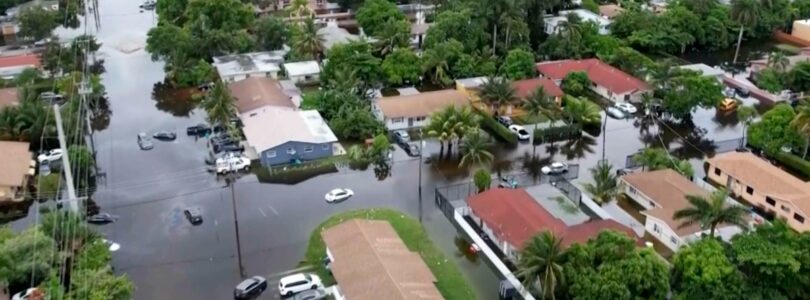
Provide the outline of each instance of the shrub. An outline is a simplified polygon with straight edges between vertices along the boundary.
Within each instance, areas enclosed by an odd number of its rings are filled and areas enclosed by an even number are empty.
[[[499,123],[493,118],[482,112],[478,112],[481,114],[481,127],[492,135],[496,137],[500,140],[505,142],[511,146],[516,146],[518,142],[517,136],[506,127]]]
[[[489,188],[491,184],[492,178],[490,174],[487,170],[483,169],[478,169],[474,174],[474,182],[478,190],[478,192],[482,192]]]
[[[810,161],[803,159],[795,154],[778,151],[773,157],[783,165],[789,167],[789,168],[798,172],[802,175],[806,177],[810,177]]]
[[[536,128],[534,131],[534,144],[540,144],[548,142],[554,142],[576,138],[581,137],[582,133],[582,126],[577,123],[561,126],[545,128]]]

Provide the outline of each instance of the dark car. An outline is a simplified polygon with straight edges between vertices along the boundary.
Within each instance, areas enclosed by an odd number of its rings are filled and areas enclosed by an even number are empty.
[[[265,278],[260,276],[254,276],[243,281],[236,286],[234,290],[234,299],[252,299],[260,295],[267,287],[267,282]]]
[[[184,210],[184,214],[191,224],[195,225],[199,224],[203,222],[203,219],[202,214],[199,208],[195,207],[189,207],[185,209]]]
[[[212,147],[213,153],[218,154],[222,152],[240,152],[240,153],[244,151],[244,149],[241,145],[231,144],[216,144]]]
[[[749,97],[750,95],[750,91],[748,88],[742,87],[737,87],[739,88],[735,88],[736,93],[741,97]]]
[[[239,140],[232,137],[228,135],[222,134],[221,135],[210,138],[209,142],[213,147],[213,145],[222,144],[238,144]]]
[[[496,119],[495,120],[506,127],[507,127],[514,124],[513,120],[509,117],[507,116],[498,116],[494,118]]]
[[[409,143],[402,145],[402,147],[406,152],[409,156],[415,157],[420,156],[421,153],[419,145],[416,143]]]
[[[112,223],[116,221],[118,216],[114,216],[108,213],[102,212],[97,214],[87,217],[87,222],[93,224],[103,224]]]
[[[309,290],[303,291],[295,295],[291,300],[321,300],[326,299],[326,295],[327,296],[325,291],[321,289],[311,289],[313,290]]]
[[[186,133],[187,131],[187,135],[192,136],[192,135],[203,136],[207,134],[211,133],[211,129],[208,125],[204,124],[200,124],[188,127]]]
[[[143,3],[144,4],[139,5],[139,8],[146,10],[150,10],[155,8],[156,6],[156,1],[150,0],[148,0]]]
[[[176,139],[176,135],[174,132],[166,131],[158,131],[153,134],[153,138],[158,140],[165,141],[172,141]]]

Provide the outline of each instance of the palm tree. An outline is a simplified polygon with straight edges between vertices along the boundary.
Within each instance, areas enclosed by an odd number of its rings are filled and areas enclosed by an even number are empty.
[[[612,169],[612,165],[605,160],[600,160],[597,165],[589,170],[595,183],[587,183],[583,185],[586,192],[588,192],[597,203],[606,203],[612,200],[618,194],[618,186],[617,179]]]
[[[208,113],[208,121],[212,124],[220,124],[224,126],[231,126],[231,121],[237,113],[237,109],[234,96],[232,97],[224,83],[220,82],[216,82],[208,94],[201,103],[202,108]]]
[[[440,157],[444,150],[445,143],[448,143],[448,155],[452,148],[451,143],[456,137],[457,132],[455,122],[455,116],[456,112],[455,107],[448,107],[440,111],[433,113],[429,122],[425,129],[428,135],[437,138],[440,142],[441,147],[440,152]]]
[[[562,246],[562,240],[557,238],[549,230],[534,236],[526,243],[520,254],[518,262],[518,270],[517,274],[522,280],[524,285],[536,287],[543,299],[555,299],[555,290],[558,285],[564,284],[564,280],[562,263],[564,252]]]
[[[731,18],[740,25],[740,27],[737,44],[733,60],[733,64],[736,64],[742,39],[744,29],[746,26],[751,27],[755,26],[758,21],[760,12],[759,4],[758,0],[733,0],[731,8]]]
[[[598,124],[601,120],[601,108],[596,104],[587,100],[569,96],[566,96],[564,111],[571,123],[579,123],[582,125]]]
[[[462,146],[463,155],[458,167],[462,167],[471,165],[483,166],[493,161],[494,157],[492,153],[487,150],[492,144],[488,137],[477,130],[474,130],[462,140]]]
[[[805,103],[801,105],[796,108],[796,114],[790,124],[794,128],[802,135],[808,139],[805,142],[805,146],[802,157],[804,159],[806,159],[808,148],[810,145],[810,104]]]
[[[455,120],[455,135],[458,140],[463,139],[466,134],[474,129],[479,128],[479,115],[474,112],[470,106],[466,106],[459,108],[453,107],[454,114]]]
[[[303,23],[296,27],[293,36],[293,48],[296,54],[303,58],[321,60],[321,54],[323,51],[323,47],[324,39],[322,34],[318,32],[318,28],[313,17],[308,17]]]
[[[643,171],[648,171],[657,170],[662,168],[666,165],[667,155],[666,150],[661,148],[646,148],[633,156],[633,160],[639,165],[641,166]]]
[[[554,123],[553,119],[556,115],[556,111],[558,108],[556,104],[547,94],[542,86],[539,86],[532,94],[528,95],[522,105],[523,109],[529,114],[536,117],[542,115],[540,114],[547,116],[551,121],[550,123],[552,127]],[[536,146],[533,140],[531,142],[533,146],[533,156],[536,152]],[[532,134],[532,140],[535,137]]]
[[[684,220],[678,228],[683,228],[695,224],[699,224],[704,229],[708,227],[710,230],[709,235],[713,238],[717,225],[722,223],[735,225],[745,229],[749,226],[744,218],[748,211],[745,207],[726,203],[728,195],[727,191],[723,189],[719,189],[707,196],[693,195],[687,195],[686,199],[692,206],[675,212],[673,216],[674,220]]]
[[[782,51],[776,51],[770,53],[767,58],[767,66],[779,72],[784,72],[789,64],[790,62],[789,60]]]
[[[495,114],[498,115],[502,106],[512,103],[518,100],[515,90],[512,85],[508,80],[501,78],[489,77],[482,86],[479,96],[483,101],[491,105]]]
[[[299,19],[305,16],[312,16],[315,14],[309,6],[310,2],[309,0],[293,0],[287,8],[288,13],[289,13],[291,18],[295,19]]]
[[[448,73],[450,69],[450,62],[451,58],[449,53],[447,53],[433,49],[428,49],[423,54],[422,67],[423,71],[432,73],[433,75],[432,82],[439,84],[446,86],[449,85],[453,82]]]
[[[758,112],[754,107],[750,106],[742,106],[737,108],[736,112],[738,120],[743,124],[742,138],[741,139],[740,148],[745,147],[746,143],[745,141],[746,137],[747,129],[753,119],[757,116]]]
[[[400,26],[405,28],[409,28],[410,24],[404,20],[389,19],[386,23],[382,25],[374,37],[376,40],[375,46],[377,53],[379,53],[381,57],[384,57],[392,52],[397,48],[402,47],[407,47],[409,44],[409,37],[406,31],[402,31]]]

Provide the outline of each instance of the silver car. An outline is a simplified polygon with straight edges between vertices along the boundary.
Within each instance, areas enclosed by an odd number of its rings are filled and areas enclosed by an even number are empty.
[[[154,145],[152,142],[151,138],[150,138],[143,132],[142,132],[138,134],[137,139],[138,144],[141,150],[149,150],[153,149]]]

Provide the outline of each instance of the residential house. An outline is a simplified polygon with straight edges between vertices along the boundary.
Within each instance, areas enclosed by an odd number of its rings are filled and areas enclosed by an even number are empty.
[[[470,211],[469,217],[484,231],[503,253],[513,260],[517,259],[520,251],[528,240],[534,236],[545,231],[550,231],[562,240],[563,248],[575,243],[583,243],[596,236],[603,230],[614,230],[622,232],[635,239],[635,235],[631,229],[612,220],[595,220],[571,226],[567,226],[563,221],[555,217],[544,208],[530,195],[524,189],[502,189],[491,189],[473,196],[467,199]]]
[[[300,62],[283,63],[283,67],[288,79],[296,83],[311,83],[319,81],[319,75],[321,71],[320,64],[316,61],[304,61]]]
[[[801,39],[810,43],[810,19],[803,20],[794,20],[792,28],[791,35],[797,38]]]
[[[417,252],[411,251],[400,238],[394,229],[387,221],[375,220],[351,219],[321,231],[329,262],[329,268],[337,284],[334,290],[336,299],[367,300],[389,299],[394,300],[418,299],[431,300],[444,299],[436,287],[436,278]]]
[[[274,51],[256,52],[213,57],[213,65],[217,70],[222,81],[227,83],[239,81],[252,77],[261,77],[278,78],[278,73],[280,70],[280,66],[284,61],[284,57],[288,51],[287,49]]]
[[[753,205],[760,210],[769,215],[781,218],[796,231],[803,232],[810,230],[810,184],[799,179],[761,158],[750,153],[736,152],[731,152],[717,155],[707,161],[707,177],[712,182],[725,187],[729,192]]]
[[[524,99],[536,92],[538,88],[542,87],[548,97],[554,100],[557,104],[561,104],[561,99],[564,94],[560,87],[552,80],[547,78],[532,78],[512,82],[512,86],[515,90],[515,95],[520,99]]]
[[[559,33],[560,30],[566,22],[568,14],[576,14],[584,22],[592,22],[596,24],[599,29],[599,34],[604,35],[610,34],[609,27],[612,22],[608,19],[590,11],[583,9],[576,9],[572,10],[568,10],[560,11],[557,16],[548,16],[544,18],[545,30],[546,34],[550,35]]]
[[[674,220],[674,213],[681,210],[692,206],[685,197],[691,195],[707,197],[710,193],[670,168],[654,171],[633,173],[620,177],[620,190],[630,199],[645,209],[642,213],[645,217],[645,230],[670,249],[676,251],[686,243],[700,238],[702,234],[708,232],[708,228],[701,228],[700,223],[682,227],[683,220]],[[733,235],[740,231],[738,227],[721,225],[716,229],[721,236],[728,237]]]
[[[469,101],[466,95],[454,89],[443,90],[419,93],[418,94],[397,96],[378,98],[374,100],[373,107],[373,111],[376,117],[385,123],[386,127],[390,130],[396,130],[422,127],[427,125],[430,119],[430,115],[451,106],[462,107],[468,105]]]
[[[0,110],[6,107],[11,107],[19,105],[19,99],[18,90],[16,87],[0,89]]]
[[[249,115],[255,110],[268,106],[270,106],[282,109],[296,110],[300,103],[296,103],[292,97],[285,93],[281,84],[276,80],[272,78],[262,77],[251,77],[228,85],[231,96],[236,99],[235,104],[239,113],[243,115]]]
[[[722,77],[724,76],[725,72],[718,67],[712,67],[708,65],[701,63],[697,63],[699,64],[694,64],[684,65],[677,67],[680,69],[693,71],[698,73],[706,77],[713,77],[718,79],[722,81]]]
[[[7,80],[15,78],[17,76],[27,69],[37,69],[41,67],[41,64],[39,56],[35,54],[22,54],[24,55],[4,56],[0,56],[0,77]]]
[[[329,2],[325,0],[309,0],[308,8],[317,16],[322,15],[335,13],[339,11],[340,7],[338,3]],[[293,0],[281,0],[277,1],[274,1],[263,7],[260,7],[256,4],[254,4],[254,12],[258,14],[274,12],[275,11],[282,11],[287,8],[292,4]]]
[[[318,34],[324,38],[322,43],[324,50],[324,52],[328,52],[331,48],[338,44],[348,43],[352,41],[356,41],[361,39],[361,36],[351,33],[347,30],[343,28],[338,26],[338,24],[334,22],[330,22],[325,26],[318,29]],[[366,41],[371,42],[375,41],[375,39],[368,37],[364,37]]]
[[[426,35],[427,31],[433,23],[411,23],[411,44],[414,48],[418,49],[422,48],[423,41]]]
[[[616,4],[607,4],[605,5],[600,5],[599,8],[599,15],[609,20],[613,19],[619,15],[624,12],[624,9],[620,6]]]
[[[16,202],[23,201],[30,180],[35,173],[34,169],[36,164],[32,159],[32,155],[29,149],[30,144],[26,142],[20,142],[0,141],[0,172],[0,204],[7,202]]]
[[[547,95],[553,99],[556,103],[560,104],[563,92],[560,88],[554,81],[547,78],[531,78],[512,82],[512,86],[515,91],[515,96],[520,99],[524,99],[536,91],[539,87],[543,87]],[[489,77],[475,77],[454,80],[457,91],[464,93],[469,98],[472,105],[481,110],[489,111],[490,105],[481,101],[478,95],[482,87],[487,81]],[[520,116],[525,114],[520,105],[510,104],[501,110],[501,114],[512,116]]]
[[[610,101],[618,103],[623,102],[631,102],[640,103],[644,94],[651,94],[653,91],[652,87],[645,82],[632,76],[597,59],[572,60],[561,60],[538,63],[536,66],[538,71],[542,76],[552,79],[559,85],[566,76],[572,72],[586,72],[592,83],[591,90]]]
[[[243,132],[249,144],[258,155],[261,163],[265,166],[269,166],[292,163],[328,157],[333,155],[333,144],[337,144],[337,138],[318,112],[314,110],[292,110],[288,108],[282,108],[271,106],[264,106],[257,109],[251,110],[250,114],[242,114],[241,119],[244,125]]]

